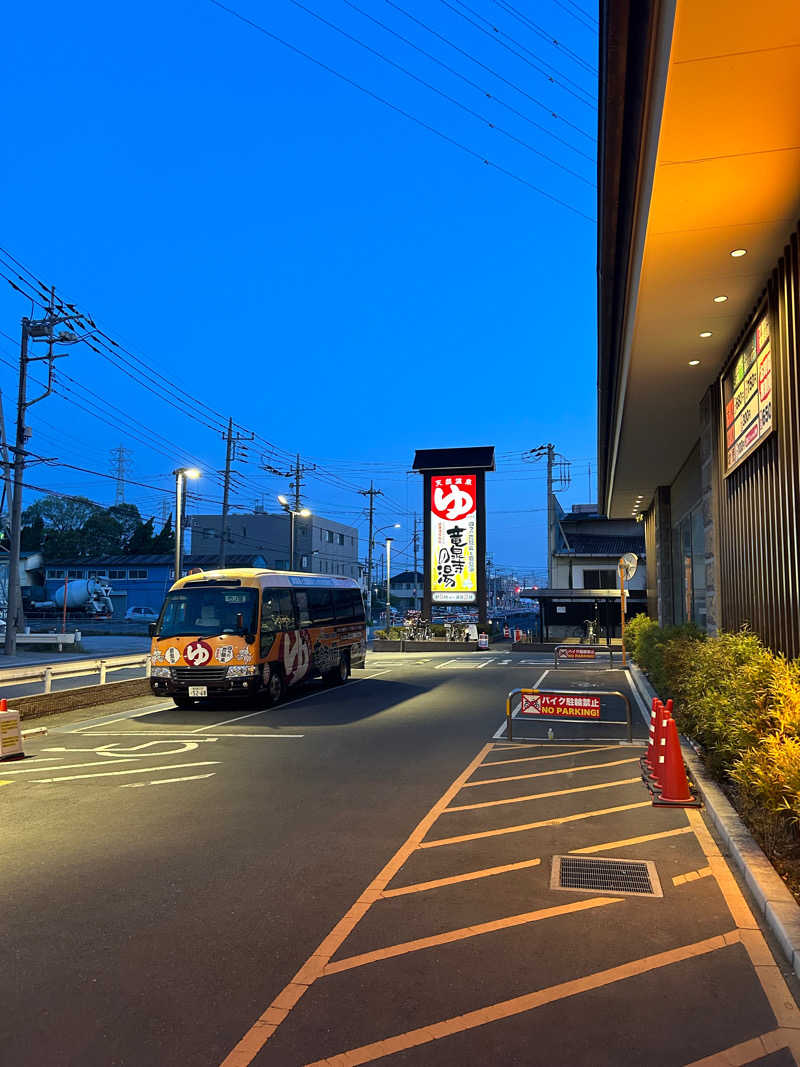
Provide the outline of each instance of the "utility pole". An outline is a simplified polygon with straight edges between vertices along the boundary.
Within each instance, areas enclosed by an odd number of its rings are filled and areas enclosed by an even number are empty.
[[[302,477],[304,473],[316,470],[316,465],[302,466],[300,454],[297,454],[294,472],[294,481],[290,483],[290,489],[294,490],[295,501],[294,510],[299,513],[301,508]]]
[[[547,563],[548,587],[553,588],[555,540],[555,523],[554,492],[564,491],[570,485],[569,461],[564,457],[555,451],[555,447],[551,442],[529,450],[523,457],[530,456],[534,461],[547,456]],[[559,463],[559,472],[554,474],[557,459]]]
[[[125,486],[126,476],[129,472],[130,466],[130,462],[129,457],[131,453],[122,443],[118,448],[112,449],[110,453],[112,464],[111,473],[116,479],[115,506],[125,503]]]
[[[0,390],[0,456],[2,456],[3,472],[3,482],[2,497],[0,497],[0,518],[4,512],[6,507],[10,510],[12,498],[11,481],[11,466],[9,457],[2,400],[2,390]]]
[[[224,477],[223,496],[220,534],[219,563],[220,569],[224,569],[226,562],[227,532],[227,520],[229,505],[230,478],[233,443],[233,420],[230,416],[226,438],[226,457]]]
[[[234,461],[247,458],[247,451],[245,447],[241,447],[241,454],[237,454],[237,446],[241,446],[243,442],[248,442],[254,440],[254,434],[244,435],[238,432],[234,434],[232,417],[229,417],[228,430],[222,435],[226,443],[226,460],[224,474],[222,511],[221,520],[219,556],[219,569],[225,569],[228,538],[227,522],[229,507],[231,473],[231,466]]]
[[[23,477],[25,456],[25,445],[29,435],[25,422],[25,416],[28,408],[48,396],[52,390],[54,374],[54,359],[67,355],[53,353],[54,342],[73,343],[78,339],[72,332],[64,331],[55,337],[53,331],[55,325],[67,320],[67,316],[55,316],[55,290],[51,290],[50,301],[46,316],[39,321],[23,317],[21,325],[20,359],[16,434],[14,452],[13,498],[11,504],[8,588],[7,593],[6,628],[4,653],[9,656],[15,655],[17,632],[23,628],[24,622],[19,576]],[[27,375],[29,362],[48,361],[48,381],[44,392],[32,400],[27,400]],[[28,355],[28,339],[48,342],[48,352],[46,356],[32,357]]]
[[[374,499],[376,496],[383,495],[381,490],[375,490],[373,482],[371,479],[369,490],[360,490],[358,494],[369,497],[369,523],[368,546],[367,579],[367,600],[366,613],[367,625],[372,625],[372,581],[373,559],[373,538],[374,516]]]

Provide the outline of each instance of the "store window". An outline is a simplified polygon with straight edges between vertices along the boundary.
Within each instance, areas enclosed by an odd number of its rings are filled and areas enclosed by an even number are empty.
[[[673,526],[672,537],[673,579],[673,615],[676,625],[692,621],[703,630],[707,627],[705,562],[705,546],[702,508],[699,504]]]

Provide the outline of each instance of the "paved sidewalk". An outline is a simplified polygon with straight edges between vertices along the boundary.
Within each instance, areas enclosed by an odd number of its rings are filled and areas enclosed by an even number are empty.
[[[402,1065],[569,1064],[616,1067],[620,1064],[791,1064],[800,1056],[800,1012],[757,923],[699,811],[652,807],[638,770],[639,747],[615,744],[496,744],[484,746],[294,977],[248,1026],[224,1066],[310,1064],[343,1067],[386,1059]],[[662,895],[624,894],[604,888],[567,890],[550,886],[555,856],[649,861],[654,865]]]

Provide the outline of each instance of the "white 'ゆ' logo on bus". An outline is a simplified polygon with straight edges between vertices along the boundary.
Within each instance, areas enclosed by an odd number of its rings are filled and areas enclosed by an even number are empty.
[[[284,634],[283,655],[284,668],[287,681],[291,683],[305,676],[308,670],[310,662],[310,648],[307,634],[300,632]]]
[[[445,513],[447,520],[457,520],[468,514],[473,508],[473,499],[471,493],[456,485],[448,486],[448,492],[437,486],[434,492],[434,501],[437,511]]]
[[[188,643],[184,650],[184,658],[193,666],[202,666],[210,662],[213,654],[213,650],[209,644],[202,640]]]

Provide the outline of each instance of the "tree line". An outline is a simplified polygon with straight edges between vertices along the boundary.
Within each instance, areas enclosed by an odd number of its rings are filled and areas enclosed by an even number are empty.
[[[41,551],[50,559],[61,558],[87,559],[126,554],[166,554],[174,551],[175,540],[171,514],[157,533],[152,516],[144,521],[136,505],[125,503],[103,507],[86,498],[48,496],[35,501],[22,514],[21,545],[23,551]]]

